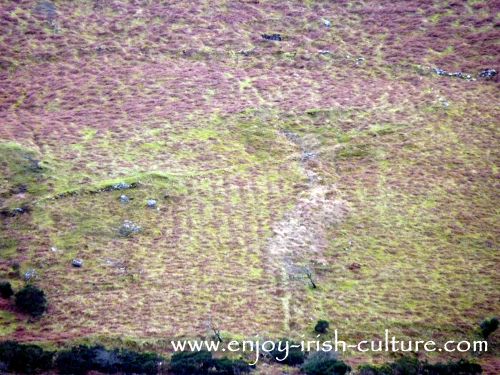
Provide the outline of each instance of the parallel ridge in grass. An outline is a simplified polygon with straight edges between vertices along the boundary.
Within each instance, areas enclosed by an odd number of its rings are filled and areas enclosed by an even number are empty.
[[[497,271],[499,234],[496,201],[498,169],[498,77],[486,81],[476,76],[484,68],[500,69],[497,41],[498,1],[378,1],[272,2],[262,1],[160,2],[104,1],[54,2],[55,8],[37,7],[38,1],[27,0],[0,4],[0,176],[0,206],[12,209],[29,203],[32,213],[2,218],[0,237],[0,276],[20,287],[24,270],[35,268],[40,276],[36,282],[49,294],[50,312],[40,321],[27,325],[5,302],[2,306],[1,334],[22,340],[73,340],[79,337],[126,337],[162,348],[165,338],[206,336],[208,317],[219,320],[224,335],[273,337],[311,335],[314,321],[325,318],[349,340],[378,337],[386,327],[397,336],[416,339],[475,339],[479,321],[500,314]],[[309,171],[319,178],[318,185],[332,188],[350,209],[343,221],[325,229],[322,252],[309,252],[306,245],[295,261],[309,264],[314,269],[319,287],[313,291],[300,282],[284,282],[284,275],[274,267],[269,250],[277,224],[288,218],[300,218],[299,205],[311,188]],[[118,228],[126,219],[142,227],[142,231],[129,239],[118,236]],[[475,81],[433,74],[433,67],[473,74]],[[137,184],[136,188],[122,191],[108,188],[119,182]],[[494,372],[496,349],[481,361]],[[265,41],[261,34],[281,34],[282,41]],[[72,258],[83,258],[84,268],[71,268]],[[158,210],[146,208],[147,199],[157,199]],[[132,198],[129,204],[119,203],[121,193]],[[300,138],[299,144],[286,137],[286,131]],[[304,169],[305,150],[313,155]],[[367,360],[357,352],[350,361]]]

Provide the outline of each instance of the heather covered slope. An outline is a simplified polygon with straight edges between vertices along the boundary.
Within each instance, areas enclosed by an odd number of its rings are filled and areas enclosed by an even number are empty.
[[[483,79],[477,74],[485,68],[499,69],[498,1],[331,1],[317,2],[213,1],[2,1],[0,11],[0,202],[3,213],[0,236],[0,277],[20,286],[25,270],[36,269],[36,283],[49,294],[49,314],[32,324],[2,301],[0,335],[27,341],[63,341],[98,336],[147,340],[161,348],[161,338],[206,336],[209,316],[218,321],[222,330],[231,335],[272,337],[310,335],[316,319],[326,319],[352,341],[381,335],[385,327],[401,337],[442,340],[476,337],[480,320],[500,314],[498,271],[498,77]],[[303,264],[314,270],[319,288],[314,291],[291,275]],[[131,237],[120,236],[119,227],[128,219],[142,228]],[[465,73],[463,77],[437,75],[433,68]],[[282,41],[264,40],[260,34],[280,33]],[[111,187],[123,181],[134,188],[118,191]],[[158,210],[145,207],[149,198],[157,199]],[[84,260],[83,268],[71,267],[73,257]],[[485,356],[483,362],[494,369],[494,356]],[[121,193],[132,199],[127,205],[119,202]]]

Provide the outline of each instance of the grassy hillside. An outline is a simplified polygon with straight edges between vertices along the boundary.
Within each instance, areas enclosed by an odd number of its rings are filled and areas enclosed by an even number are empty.
[[[313,324],[323,318],[352,341],[380,336],[386,328],[403,339],[476,339],[481,320],[499,315],[498,118],[498,75],[488,80],[478,75],[485,68],[499,69],[499,1],[307,1],[303,2],[237,1],[20,1],[0,2],[0,207],[2,211],[0,238],[0,277],[20,288],[25,271],[36,270],[36,283],[48,294],[49,313],[32,323],[3,300],[0,305],[0,337],[56,344],[89,338],[149,347],[162,351],[170,337],[206,337],[209,317],[216,319],[225,335],[237,337],[314,337]],[[494,351],[478,358],[490,374],[499,372],[498,333],[492,337]],[[291,276],[299,266],[307,266],[315,272],[317,290]],[[345,358],[351,364],[389,359],[386,355],[352,353]],[[120,235],[120,227],[128,220],[142,229],[131,236]],[[282,41],[266,41],[261,34],[280,34]],[[84,260],[83,268],[71,267],[74,257]],[[453,76],[440,74],[435,68],[464,74]],[[147,199],[156,199],[157,208],[147,208]],[[117,189],[119,183],[130,184],[130,189]],[[120,203],[122,193],[131,201]]]

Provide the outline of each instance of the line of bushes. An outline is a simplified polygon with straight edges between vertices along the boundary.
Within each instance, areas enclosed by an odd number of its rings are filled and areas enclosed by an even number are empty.
[[[32,374],[47,371],[56,371],[60,374],[67,375],[84,375],[91,371],[96,371],[107,374],[146,374],[169,373],[176,375],[242,375],[250,372],[255,368],[241,359],[214,358],[211,352],[204,350],[196,352],[180,352],[173,354],[169,365],[163,357],[155,353],[141,353],[125,349],[107,349],[103,346],[99,345],[90,346],[82,345],[59,351],[48,351],[36,345],[28,344],[22,344],[12,341],[0,342],[0,373]],[[363,365],[358,368],[359,375],[477,375],[482,373],[481,365],[464,360],[454,362],[431,364],[413,357],[402,357],[394,362],[378,366],[370,365]],[[351,368],[336,357],[336,353],[326,352],[303,353],[299,358],[298,351],[293,357],[293,361],[284,363],[293,366],[300,366],[301,372],[307,375],[343,375],[350,372]]]
[[[140,353],[124,349],[107,349],[99,345],[91,346],[80,345],[67,350],[55,351],[47,351],[36,345],[22,344],[12,341],[0,342],[0,372],[5,371],[14,373],[31,374],[51,370],[56,370],[61,374],[83,375],[91,371],[97,371],[110,374],[118,373],[135,374],[156,374],[164,361],[162,357],[154,353]]]
[[[214,358],[211,352],[204,350],[196,352],[178,352],[173,354],[169,364],[161,355],[153,353],[141,353],[125,349],[107,349],[101,345],[88,346],[82,345],[58,351],[47,351],[36,345],[22,344],[12,341],[0,342],[0,372],[5,371],[30,374],[54,369],[60,374],[86,375],[90,370],[110,374],[120,373],[131,374],[145,374],[170,373],[177,375],[239,375],[251,372],[254,367],[240,359]],[[300,346],[285,338],[276,343],[273,350],[264,355],[267,360],[278,364],[299,367],[302,373],[308,375],[345,375],[351,371],[351,367],[338,358],[336,352],[314,352],[308,353],[301,350]],[[405,356],[393,362],[378,366],[372,365],[363,365],[358,368],[359,375],[476,375],[482,373],[482,367],[478,364],[464,360],[454,362],[431,364],[425,361],[420,361],[415,357]],[[284,359],[279,343],[289,343],[287,355]]]
[[[396,361],[379,366],[369,365],[363,365],[358,368],[358,375],[477,375],[482,373],[482,369],[480,365],[466,360],[461,360],[453,362],[431,364],[425,361],[420,361],[414,357],[405,356],[400,358]],[[353,369],[337,357],[337,353],[330,351],[325,352],[321,351],[317,352],[307,353],[301,350],[299,345],[287,339],[282,339],[281,342],[288,341],[289,345],[288,357],[283,360],[283,353],[278,350],[278,343],[275,344],[275,350],[268,352],[268,358],[272,361],[281,364],[292,366],[300,366],[301,373],[308,375],[344,375],[349,373]]]
[[[176,375],[206,375],[210,374],[227,375],[239,375],[249,373],[253,367],[241,360],[235,360],[227,358],[213,358],[212,353],[205,350],[195,352],[179,352],[174,354],[171,359],[170,366],[171,372]]]
[[[454,362],[430,364],[425,361],[420,361],[416,358],[408,357],[403,357],[393,362],[379,366],[369,365],[363,365],[359,367],[359,375],[475,375],[483,373],[480,365],[466,360],[461,360]]]
[[[152,374],[165,373],[167,370],[176,375],[239,375],[251,372],[252,367],[242,360],[225,358],[213,358],[211,353],[207,351],[193,352],[180,352],[173,355],[169,365],[162,356],[152,352],[141,353],[125,349],[107,349],[103,346],[99,345],[90,346],[82,345],[59,351],[47,351],[37,345],[27,344],[22,344],[12,341],[0,342],[0,373],[6,372],[10,373],[33,374],[52,370],[64,375],[84,375],[91,371],[96,371],[106,374]]]

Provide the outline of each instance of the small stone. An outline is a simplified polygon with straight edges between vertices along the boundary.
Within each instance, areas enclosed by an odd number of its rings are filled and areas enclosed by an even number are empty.
[[[276,34],[276,33],[274,34],[263,34],[261,35],[263,39],[271,41],[282,41],[282,38],[280,34]]]
[[[119,199],[121,203],[128,203],[130,202],[130,198],[127,196],[123,194],[121,195],[120,195]]]
[[[125,190],[131,188],[131,185],[127,183],[123,182],[119,182],[119,183],[113,185],[112,188],[115,190]]]
[[[448,74],[445,70],[438,68],[434,68],[433,71],[437,74],[441,76],[447,75]]]
[[[253,52],[249,50],[241,50],[237,52],[242,55],[247,57],[251,55],[250,54]]]
[[[72,266],[77,268],[81,268],[83,265],[83,260],[79,259],[73,259],[72,262]]]
[[[455,77],[466,80],[473,80],[473,79],[472,75],[461,72],[449,72],[443,69],[437,68],[433,68],[433,72],[438,75],[443,76],[451,77]]]
[[[24,277],[25,281],[30,281],[38,276],[35,270],[33,269],[29,269],[26,273],[25,271]]]
[[[487,79],[491,79],[495,77],[497,75],[497,71],[494,69],[489,68],[483,70],[479,73],[479,77]]]
[[[302,153],[301,160],[302,161],[304,162],[305,161],[311,160],[315,158],[316,158],[317,154],[313,152],[311,152],[306,151]]]
[[[141,231],[141,227],[128,220],[125,220],[118,230],[119,234],[124,237],[128,237]]]
[[[356,65],[358,65],[362,64],[365,60],[365,58],[363,57],[358,57],[357,59],[356,57],[355,63],[356,61]]]
[[[150,208],[156,208],[157,206],[157,201],[153,199],[148,199],[147,202],[147,207]]]
[[[294,143],[300,143],[300,136],[292,131],[288,130],[283,130],[283,135],[290,141]]]

